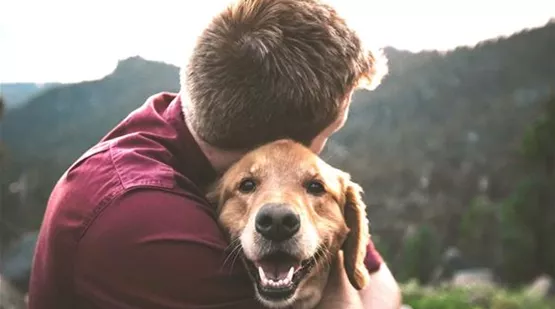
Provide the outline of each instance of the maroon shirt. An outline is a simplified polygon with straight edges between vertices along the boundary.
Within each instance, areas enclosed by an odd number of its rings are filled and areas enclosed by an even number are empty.
[[[187,129],[182,115],[180,98],[177,94],[162,93],[149,98],[145,104],[133,112],[96,145],[75,162],[61,178],[51,194],[37,244],[30,282],[30,309],[121,309],[262,308],[254,298],[253,287],[242,264],[237,261],[225,261],[228,244],[216,221],[215,211],[205,199],[201,189],[216,179],[216,174]],[[370,244],[366,264],[370,271],[378,270],[382,258]]]

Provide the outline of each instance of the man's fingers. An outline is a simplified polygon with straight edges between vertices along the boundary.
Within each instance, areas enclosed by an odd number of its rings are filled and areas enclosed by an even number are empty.
[[[339,271],[344,269],[344,254],[342,250],[340,250],[337,254],[332,263],[332,271]]]

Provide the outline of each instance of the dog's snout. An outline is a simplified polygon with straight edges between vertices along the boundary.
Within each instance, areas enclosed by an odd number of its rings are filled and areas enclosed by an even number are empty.
[[[289,239],[299,231],[300,227],[300,219],[298,214],[294,212],[291,208],[284,204],[267,204],[262,207],[256,216],[255,221],[256,231],[268,240],[277,241],[283,241]]]

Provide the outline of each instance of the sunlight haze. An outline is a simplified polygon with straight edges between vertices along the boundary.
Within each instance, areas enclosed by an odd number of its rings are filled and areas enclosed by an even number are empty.
[[[115,67],[118,60],[137,55],[149,59],[180,65],[186,61],[187,52],[192,46],[196,36],[211,16],[223,7],[229,0],[182,1],[173,0],[139,1],[108,0],[84,1],[52,0],[26,0],[8,1],[4,0],[2,6],[2,18],[0,22],[0,44],[2,48],[0,59],[0,82],[75,82],[100,78],[110,73]],[[388,46],[415,51],[426,49],[446,50],[461,45],[472,45],[482,40],[511,34],[526,28],[542,26],[555,16],[555,1],[538,0],[518,1],[417,1],[402,0],[379,1],[330,0],[331,3],[340,5],[339,9],[373,46]]]

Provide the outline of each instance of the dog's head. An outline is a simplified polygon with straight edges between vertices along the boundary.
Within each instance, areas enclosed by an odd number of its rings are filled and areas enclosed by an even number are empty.
[[[365,208],[360,196],[361,188],[350,180],[349,175],[327,164],[311,151],[300,144],[287,140],[282,140],[262,146],[246,155],[225,173],[210,196],[217,203],[220,223],[229,235],[233,244],[232,249],[242,248],[243,259],[253,281],[258,299],[267,306],[277,308],[288,306],[300,298],[306,298],[310,290],[310,298],[319,300],[321,296],[322,282],[320,275],[326,272],[335,254],[342,249],[348,278],[355,288],[360,289],[367,283],[369,275],[363,262],[369,237]]]

